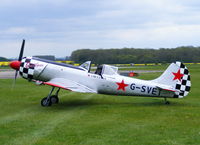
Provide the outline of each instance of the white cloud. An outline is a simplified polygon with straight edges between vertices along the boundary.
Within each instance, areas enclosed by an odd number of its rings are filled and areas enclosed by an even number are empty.
[[[8,34],[12,34],[10,35],[15,34],[24,34],[29,33],[27,34],[35,33],[36,32],[34,28],[28,27],[10,27],[12,28],[8,28],[7,30],[4,30],[1,32],[0,33]]]
[[[187,45],[194,45],[198,46],[199,44],[198,39],[200,36],[200,34],[195,32],[200,32],[200,25],[172,25],[170,26],[166,26],[148,29],[135,29],[121,30],[117,30],[112,32],[107,35],[108,38],[113,38],[118,42],[122,41],[122,42],[126,41],[134,47],[141,47],[139,48],[148,47],[154,48],[169,47],[173,47]]]
[[[41,0],[43,1],[39,0],[27,0],[29,1],[25,0],[1,0],[1,4],[0,7],[19,7],[28,6],[32,6],[36,5],[45,4],[45,3],[47,4],[51,4],[57,6],[62,6],[62,5],[67,3],[71,1],[69,0]]]
[[[0,18],[1,22],[0,27],[0,41],[1,43],[0,50],[13,50],[11,51],[2,53],[1,55],[8,56],[18,56],[18,49],[22,38],[27,38],[27,55],[34,55],[39,53],[44,54],[50,54],[59,56],[70,55],[71,51],[76,49],[85,48],[136,47],[153,47],[157,48],[162,47],[176,47],[182,45],[199,45],[198,41],[200,28],[200,1],[194,0],[161,0],[157,1],[153,0],[142,0],[138,1],[134,0],[115,0],[111,1],[103,0],[83,0],[85,1],[78,0],[74,1],[70,0],[43,0],[32,0],[28,1],[22,0],[2,0],[0,7]]]

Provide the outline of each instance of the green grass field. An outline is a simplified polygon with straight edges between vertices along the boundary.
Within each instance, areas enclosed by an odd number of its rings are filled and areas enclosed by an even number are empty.
[[[164,102],[162,98],[150,98],[123,96],[113,96],[94,94],[85,94],[69,92],[64,90],[60,92],[60,103],[46,108],[40,106],[40,100],[49,93],[50,87],[46,86],[37,86],[22,79],[18,79],[15,88],[11,89],[13,80],[7,79],[0,79],[0,145],[7,145],[41,145],[45,144],[52,145],[59,145],[63,144],[68,145],[145,145],[185,145],[200,144],[200,91],[199,87],[200,77],[200,65],[189,65],[188,68],[190,69],[192,82],[192,89],[190,95],[182,99],[168,99],[172,103],[169,105],[164,105]],[[162,73],[146,73],[138,76],[143,79],[154,79]],[[162,70],[166,68],[161,66],[162,67],[156,69]]]

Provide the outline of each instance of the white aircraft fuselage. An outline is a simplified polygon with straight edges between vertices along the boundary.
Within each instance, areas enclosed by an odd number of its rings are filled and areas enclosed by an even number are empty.
[[[141,96],[152,97],[173,98],[182,98],[188,94],[191,86],[189,72],[185,66],[181,62],[172,63],[166,71],[158,78],[154,80],[142,80],[134,78],[119,75],[117,72],[118,68],[114,66],[107,65],[103,65],[94,73],[90,73],[90,66],[85,68],[84,65],[90,65],[90,63],[85,63],[78,67],[66,64],[60,63],[55,62],[34,57],[24,57],[19,64],[19,61],[11,63],[11,68],[19,68],[20,75],[24,78],[37,83],[42,84],[49,85],[53,87],[52,91],[49,93],[51,94],[55,88],[59,88],[59,89],[54,97],[54,99],[56,95],[56,102],[58,102],[58,93],[60,88],[73,91],[77,92],[106,94],[115,95]],[[46,105],[46,100],[48,100],[52,97],[49,95],[48,99],[44,98],[41,102],[42,106],[50,106],[52,103]],[[14,66],[13,63],[20,65],[21,66]]]
[[[159,91],[161,90],[157,87],[160,84],[150,81],[137,79],[120,75],[116,73],[110,75],[102,73],[101,75],[92,73],[87,70],[83,68],[77,67],[70,65],[60,64],[53,62],[37,58],[28,57],[23,59],[31,58],[32,64],[29,63],[25,65],[28,69],[31,65],[34,65],[34,69],[33,78],[31,78],[31,79],[40,81],[44,82],[48,82],[54,78],[59,78],[69,80],[71,80],[80,84],[84,85],[92,90],[97,93],[108,94],[119,95],[140,96],[161,97],[173,97],[173,95],[171,95],[167,94],[166,96]],[[25,79],[29,79],[28,77],[22,75]],[[109,64],[104,66],[109,67]]]

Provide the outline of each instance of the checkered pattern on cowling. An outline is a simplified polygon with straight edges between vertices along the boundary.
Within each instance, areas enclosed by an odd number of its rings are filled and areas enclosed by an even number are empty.
[[[32,58],[23,58],[21,62],[19,71],[21,76],[26,79],[33,79],[34,69],[35,65],[32,63],[30,62],[32,62]]]
[[[190,74],[187,68],[184,64],[180,62],[176,62],[176,63],[180,68],[180,73],[184,75],[183,76],[181,80],[182,81],[178,81],[175,87],[175,88],[178,92],[175,93],[174,98],[182,98],[187,95],[188,95],[189,92],[191,87],[191,83]]]

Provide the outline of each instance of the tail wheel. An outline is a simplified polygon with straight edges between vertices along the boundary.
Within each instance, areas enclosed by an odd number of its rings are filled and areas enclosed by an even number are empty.
[[[168,101],[166,101],[165,104],[168,105],[171,103]]]
[[[165,99],[165,104],[168,105],[170,104],[169,100],[168,102],[166,97],[165,96],[164,101]]]

